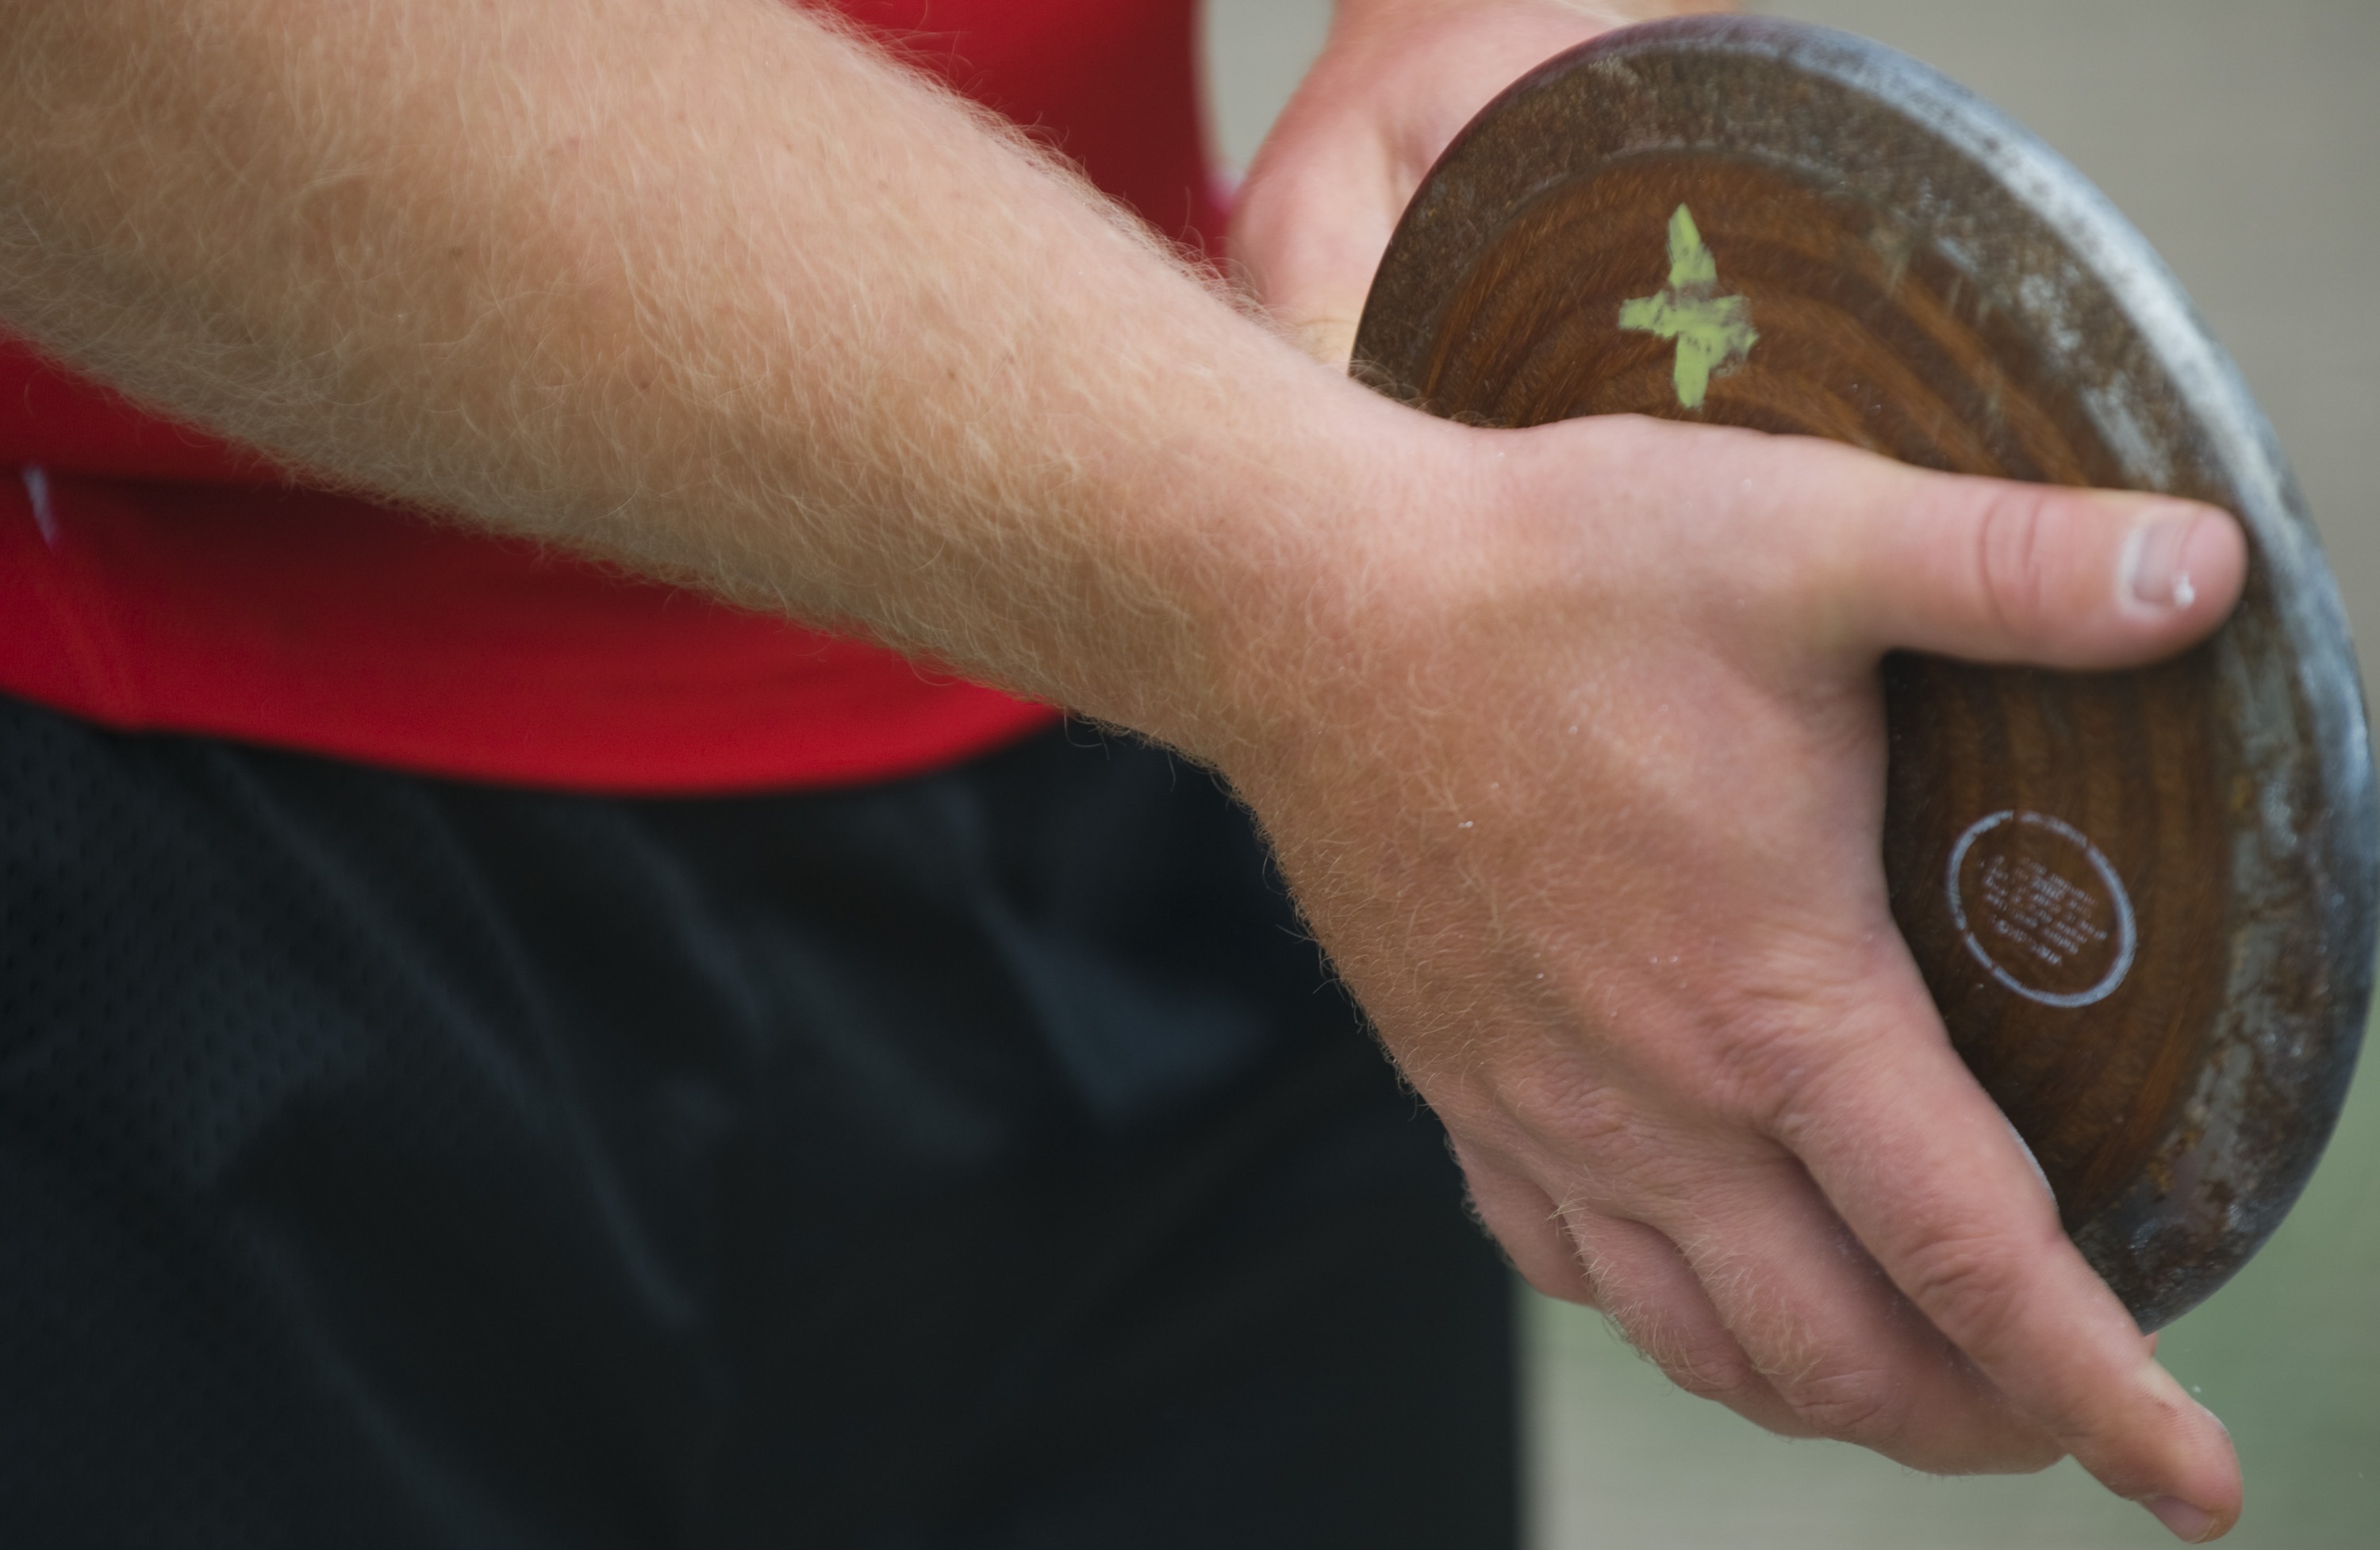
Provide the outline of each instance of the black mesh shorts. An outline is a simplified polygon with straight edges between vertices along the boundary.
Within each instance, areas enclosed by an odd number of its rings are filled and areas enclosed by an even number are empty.
[[[0,700],[0,1544],[35,1547],[1021,1547],[1502,1546],[1516,1537],[1509,1281],[1466,1217],[1438,1126],[1396,1084],[1294,924],[1247,823],[1204,775],[1135,744],[1059,733],[953,771],[860,793],[707,800],[614,800],[488,789],[188,738],[119,735]]]

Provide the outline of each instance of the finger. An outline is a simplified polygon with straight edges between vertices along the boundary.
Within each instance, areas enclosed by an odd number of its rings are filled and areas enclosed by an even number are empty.
[[[1536,8],[1507,7],[1488,20],[1427,7],[1342,9],[1324,53],[1279,118],[1250,167],[1228,244],[1254,295],[1309,353],[1334,366],[1347,363],[1374,272],[1415,187],[1450,140],[1476,110],[1531,67],[1604,30],[1622,18],[1596,7],[1550,5]]]
[[[1742,1170],[1723,1195],[1702,1191],[1679,1244],[1731,1335],[1767,1379],[1803,1433],[1856,1443],[1913,1468],[1937,1472],[2032,1472],[2054,1463],[2064,1450],[1935,1329],[1894,1288],[1791,1156],[1779,1155]]]
[[[1847,515],[1837,532],[1842,570],[1834,597],[1846,600],[1854,630],[1870,648],[1910,648],[1968,659],[2082,669],[2131,665],[2172,653],[2211,630],[2234,606],[2245,579],[2247,550],[2239,523],[2217,508],[2168,497],[1959,478],[1865,459],[1864,477],[1839,487],[1857,493],[1846,506],[1840,491],[1829,497]]]
[[[1561,1217],[1596,1293],[1596,1302],[1632,1345],[1687,1392],[1716,1400],[1770,1431],[1796,1438],[1819,1435],[1781,1394],[1731,1331],[1679,1249],[1662,1233],[1643,1224],[1572,1205]]]
[[[1231,225],[1230,252],[1248,290],[1302,349],[1323,363],[1343,369],[1348,363],[1372,277],[1390,235],[1402,196],[1381,162],[1357,156],[1353,149],[1275,168],[1260,158]]]
[[[1596,1290],[1572,1249],[1552,1199],[1524,1175],[1491,1159],[1485,1152],[1455,1140],[1452,1148],[1464,1175],[1473,1209],[1510,1258],[1514,1268],[1534,1290],[1556,1300],[1597,1306]]]
[[[2236,1520],[2241,1493],[2237,1461],[2222,1426],[2154,1362],[2134,1322],[2063,1233],[2056,1209],[2006,1122],[1952,1051],[1913,969],[1904,960],[1870,976],[1868,992],[1772,1119],[1774,1134],[1801,1158],[1821,1191],[1902,1292],[2001,1390],[2109,1488],[2212,1538]]]
[[[1549,1196],[1525,1175],[1458,1141],[1453,1147],[1466,1178],[1473,1206],[1527,1282],[1544,1295],[1601,1309],[1631,1343],[1686,1391],[1720,1401],[1755,1423],[1789,1436],[1812,1435],[1730,1334],[1673,1244],[1650,1228],[1575,1206],[1558,1210]]]

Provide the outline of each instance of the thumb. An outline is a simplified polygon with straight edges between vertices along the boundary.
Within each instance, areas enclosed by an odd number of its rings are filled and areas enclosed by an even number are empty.
[[[2218,508],[2172,497],[2034,485],[1896,468],[1868,485],[1872,495],[1847,515],[1846,598],[1864,648],[1908,648],[1974,660],[2090,670],[2130,666],[2169,655],[2209,633],[2235,606],[2244,583],[2249,552],[2239,523]]]

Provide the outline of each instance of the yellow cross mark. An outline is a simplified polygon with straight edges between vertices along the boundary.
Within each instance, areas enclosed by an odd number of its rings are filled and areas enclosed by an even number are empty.
[[[1688,208],[1681,203],[1670,222],[1668,246],[1670,267],[1668,287],[1655,296],[1623,302],[1618,321],[1622,331],[1645,332],[1677,343],[1673,380],[1681,405],[1690,409],[1702,406],[1712,376],[1719,368],[1744,361],[1759,335],[1750,325],[1748,302],[1742,296],[1716,294],[1717,268]]]

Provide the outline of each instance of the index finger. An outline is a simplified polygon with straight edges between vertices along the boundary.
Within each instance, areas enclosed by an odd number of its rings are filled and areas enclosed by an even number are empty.
[[[2180,1537],[2197,1543],[2227,1532],[2239,1514],[2242,1482],[2227,1432],[2151,1356],[2132,1318],[2066,1236],[2046,1183],[2013,1131],[1955,1053],[1913,965],[1902,955],[1871,977],[1870,996],[1839,1025],[1825,1060],[1805,1072],[1771,1120],[1775,1137],[1797,1155],[1831,1204],[1901,1291],[2003,1390],[2111,1491],[2146,1506]]]

